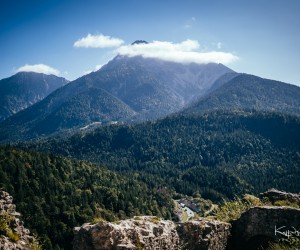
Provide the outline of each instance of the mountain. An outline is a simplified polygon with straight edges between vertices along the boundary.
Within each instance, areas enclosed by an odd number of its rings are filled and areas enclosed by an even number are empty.
[[[277,81],[261,78],[253,75],[243,74],[226,74],[216,81],[212,87],[209,94],[205,95],[186,109],[185,108],[184,113],[198,113],[222,109],[228,110],[243,109],[267,111],[273,111],[297,115],[300,115],[300,87],[293,85]]]
[[[144,40],[138,40],[134,41],[131,45],[140,44],[148,44],[148,42]]]
[[[141,57],[135,57],[117,56],[98,71],[84,76],[59,89],[40,102],[8,119],[0,125],[1,141],[26,140],[67,130],[85,127],[96,123],[127,122],[154,119],[167,115],[180,110],[188,103],[206,93],[217,79],[224,74],[233,71],[221,64],[182,64],[153,59],[148,59]]]
[[[191,101],[206,93],[217,79],[221,76],[227,73],[233,73],[233,71],[221,64],[210,63],[208,64],[182,64],[155,59],[145,58],[138,56],[134,57],[118,56],[102,68],[110,78],[117,77],[113,84],[102,83],[101,87],[106,89],[108,92],[113,93],[131,106],[137,111],[152,117],[158,117],[162,115],[168,114],[172,111],[178,110]]]
[[[47,75],[39,73],[29,72],[20,72],[10,77],[0,80],[0,121],[4,120],[10,116],[28,107],[41,100],[55,90],[67,84],[68,82],[66,79],[52,75]]]
[[[155,59],[145,58],[139,56],[131,57],[118,55],[98,71],[84,76],[55,91],[43,100],[0,123],[0,142],[24,141],[50,135],[63,134],[69,131],[73,132],[79,129],[89,129],[101,125],[113,123],[129,123],[148,120],[154,120],[176,112],[191,113],[201,113],[216,110],[244,110],[273,111],[296,115],[300,115],[300,87],[251,75],[236,73],[221,64],[182,64]],[[144,41],[136,41],[136,43],[144,43]]]

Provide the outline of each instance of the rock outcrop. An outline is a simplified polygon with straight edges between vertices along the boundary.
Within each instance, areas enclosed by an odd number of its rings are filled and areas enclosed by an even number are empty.
[[[120,250],[129,249],[168,249],[177,250],[181,249],[190,250],[221,250],[225,249],[230,250],[239,250],[268,249],[270,242],[276,243],[283,238],[287,239],[289,236],[300,237],[300,209],[286,206],[254,206],[241,214],[240,218],[234,220],[231,224],[218,221],[199,220],[189,221],[182,223],[175,223],[171,221],[167,221],[151,216],[143,216],[121,221],[119,223],[101,222],[95,225],[89,224],[85,224],[81,227],[75,228],[74,250],[97,250],[116,249]],[[285,204],[299,204],[300,199],[300,195],[296,194],[282,192],[274,189],[272,189],[260,195],[261,198],[268,197],[268,205],[277,201],[289,201]]]
[[[177,226],[177,231],[179,236],[180,242],[180,248],[174,248],[177,249],[202,250],[219,250],[226,249],[227,243],[228,238],[230,233],[231,225],[228,223],[217,221],[212,221],[203,220],[199,221],[189,221],[182,223]]]
[[[263,207],[255,207],[251,208],[242,214],[240,218],[233,222],[231,243],[232,243],[231,249],[255,249],[259,244],[262,245],[270,241],[277,242],[280,238],[284,237],[288,238],[283,234],[289,233],[291,237],[292,235],[299,234],[300,226],[300,209],[289,207],[261,206]]]
[[[260,198],[262,199],[264,198],[268,198],[271,202],[275,203],[274,202],[282,200],[289,201],[289,202],[297,204],[299,207],[300,205],[300,194],[293,193],[289,193],[277,190],[278,189],[271,189],[265,192],[260,194]]]
[[[24,227],[23,223],[20,219],[20,213],[16,212],[16,206],[12,203],[13,199],[6,191],[0,190],[0,250],[24,250],[31,249],[35,246],[39,246],[36,240],[32,235],[31,237],[29,230]]]
[[[230,230],[230,224],[217,221],[193,221],[177,224],[171,221],[161,220],[159,218],[151,216],[140,216],[132,219],[120,221],[119,223],[101,222],[95,225],[85,224],[81,227],[75,229],[75,235],[73,247],[74,250],[95,250],[116,249],[120,250],[127,249],[173,249],[173,250],[186,249],[194,250],[199,249],[221,250],[226,248],[227,240]]]

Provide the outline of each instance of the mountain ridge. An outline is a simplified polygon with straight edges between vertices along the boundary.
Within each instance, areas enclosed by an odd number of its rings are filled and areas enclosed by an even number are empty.
[[[300,115],[300,87],[290,84],[268,79],[265,79],[257,76],[246,74],[231,74],[222,76],[225,78],[228,77],[229,81],[222,81],[222,77],[215,84],[207,95],[202,97],[183,111],[183,113],[201,113],[221,109],[225,110],[240,109],[267,111],[272,111],[292,114],[293,115]]]
[[[55,91],[42,101],[21,113],[14,116],[0,124],[0,131],[2,131],[2,140],[12,138],[16,140],[32,139],[47,135],[63,130],[77,129],[88,125],[94,122],[102,123],[117,122],[134,122],[158,118],[180,110],[194,98],[206,92],[217,78],[224,74],[233,71],[221,64],[189,64],[187,65],[176,63],[167,62],[155,59],[147,59],[140,57],[117,56],[97,71],[81,77],[69,83],[65,86]],[[62,127],[60,122],[55,125],[49,122],[58,110],[61,110],[60,121],[65,121]],[[100,103],[95,95],[90,89],[97,89],[98,93],[102,92],[101,96],[110,96],[110,100],[106,97],[106,103]],[[97,102],[98,106],[90,110],[88,107],[84,109],[76,99],[80,99],[83,105],[88,102]],[[112,112],[107,114],[108,118],[102,117],[95,118],[100,111],[107,108]],[[70,112],[62,112],[63,108],[68,103],[69,109],[72,108],[71,113],[76,114],[69,116]],[[82,92],[88,93],[83,100]],[[79,119],[82,115],[86,119]],[[125,114],[123,116],[117,115],[122,113]],[[17,134],[12,130],[19,131]],[[47,127],[52,126],[50,130]],[[107,105],[111,105],[110,109]]]
[[[99,70],[81,77],[54,91],[43,100],[0,123],[0,142],[12,142],[36,139],[43,137],[71,132],[72,133],[83,127],[88,127],[93,124],[132,123],[158,119],[174,113],[203,113],[218,110],[251,110],[279,112],[295,115],[300,115],[300,87],[251,75],[237,73],[221,64],[210,63],[206,64],[183,64],[154,59],[144,58],[140,56],[131,57],[118,55]]]
[[[30,72],[20,72],[12,76],[1,80],[0,81],[0,121],[2,121],[14,114],[26,108],[43,99],[55,90],[67,84],[69,81],[64,78],[52,75],[48,75],[40,73]]]

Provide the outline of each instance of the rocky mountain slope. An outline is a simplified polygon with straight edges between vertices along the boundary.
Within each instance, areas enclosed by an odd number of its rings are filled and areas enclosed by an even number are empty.
[[[55,90],[67,84],[68,82],[66,79],[52,75],[47,75],[39,73],[29,72],[20,72],[10,77],[0,80],[0,121],[4,120],[10,116],[26,108],[43,99]]]
[[[150,97],[156,105],[155,108],[163,111],[166,104],[171,101],[166,108],[174,106],[172,110],[178,110],[195,98],[205,94],[219,77],[227,73],[233,73],[232,70],[221,64],[212,63],[206,64],[183,64],[159,60],[140,57],[134,57],[118,56],[101,68],[110,78],[114,76],[123,81],[116,81],[112,84],[102,83],[101,86],[111,93],[113,93],[127,103],[131,101],[131,106],[138,110],[145,109],[148,113],[159,112],[157,111],[148,109],[144,107],[146,100],[141,99],[143,94]],[[150,93],[159,93],[157,101],[155,96]],[[121,78],[126,75],[125,81]]]

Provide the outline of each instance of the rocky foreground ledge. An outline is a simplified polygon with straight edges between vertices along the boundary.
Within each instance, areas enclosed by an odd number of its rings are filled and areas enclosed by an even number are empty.
[[[13,203],[13,198],[6,192],[0,189],[0,250],[24,250],[39,249],[38,247],[39,245],[37,241],[34,237],[30,235],[30,231],[24,227],[23,222],[20,218],[21,214],[16,211],[16,207]]]
[[[167,250],[171,249],[175,250],[184,249],[188,249],[192,250],[201,249],[219,250],[226,249],[227,240],[232,226],[228,223],[217,221],[191,221],[177,224],[171,221],[163,220],[153,216],[137,216],[131,219],[121,221],[117,223],[103,222],[96,224],[85,224],[81,227],[74,228],[75,235],[73,247],[74,250],[99,250],[114,249],[118,250],[133,249],[154,249]]]
[[[280,191],[275,189],[271,189],[264,193],[260,194],[260,198],[266,202],[249,208],[245,211],[241,213],[240,217],[231,221],[231,224],[224,222],[206,219],[190,221],[183,223],[176,223],[151,216],[137,216],[131,219],[120,221],[116,223],[106,222],[100,222],[97,224],[85,224],[74,229],[75,236],[73,244],[73,250],[99,250],[114,249],[118,250],[133,249],[144,249],[148,250],[161,249],[159,250],[168,249],[177,250],[181,249],[196,250],[214,250],[235,249],[233,250],[258,249],[262,246],[268,246],[269,242],[273,243],[277,243],[283,238],[290,238],[286,234],[288,233],[295,237],[300,238],[300,209],[298,208],[300,203],[300,195]]]

